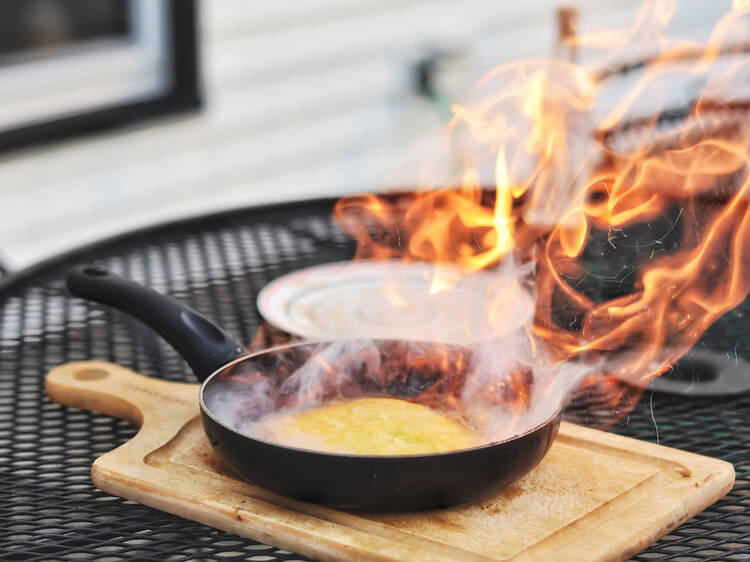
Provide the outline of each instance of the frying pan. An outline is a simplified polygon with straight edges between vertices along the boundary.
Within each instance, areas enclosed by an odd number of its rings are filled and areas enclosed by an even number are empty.
[[[387,456],[349,455],[291,447],[256,438],[237,430],[235,422],[223,411],[227,401],[237,400],[240,414],[255,421],[269,412],[250,400],[245,408],[241,402],[247,399],[249,381],[263,379],[272,396],[264,404],[280,408],[288,397],[276,390],[298,368],[322,351],[342,342],[309,342],[286,345],[250,355],[237,341],[205,317],[150,288],[94,265],[72,269],[67,276],[67,287],[72,295],[113,307],[132,316],[156,331],[184,358],[202,384],[199,397],[203,428],[216,453],[241,478],[284,496],[344,509],[368,511],[396,511],[432,508],[476,501],[515,481],[538,464],[548,450],[559,428],[559,410],[542,424],[513,438],[477,447],[434,454]],[[433,343],[377,340],[351,343],[355,349],[365,346],[380,358],[369,366],[355,360],[342,363],[361,383],[347,386],[347,396],[375,395],[419,399],[437,399],[461,378],[459,370],[445,368],[447,357],[462,359],[470,357],[468,348]],[[402,358],[415,366],[405,377]],[[400,356],[398,365],[389,359]],[[464,364],[468,361],[454,361],[450,364]]]

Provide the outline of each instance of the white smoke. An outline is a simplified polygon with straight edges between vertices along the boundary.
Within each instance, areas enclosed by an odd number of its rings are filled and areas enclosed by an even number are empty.
[[[478,316],[476,311],[465,311],[475,324],[470,329],[474,343],[458,346],[449,341],[438,342],[431,325],[424,325],[421,331],[412,331],[410,340],[384,344],[379,340],[341,340],[292,348],[286,352],[272,351],[239,364],[220,384],[208,385],[204,400],[210,411],[226,424],[247,435],[264,440],[274,440],[266,430],[270,419],[366,396],[391,396],[417,401],[432,391],[428,405],[464,422],[487,443],[505,440],[527,432],[548,421],[559,412],[565,399],[592,367],[573,363],[560,364],[551,360],[528,330],[533,316],[533,298],[525,284],[531,266],[517,267],[511,263],[488,275],[496,275],[497,283],[483,281],[487,305]],[[427,370],[411,372],[415,364],[438,363],[441,354],[450,357],[463,356],[463,371],[453,373],[450,365],[438,380]],[[315,449],[315,443],[302,439],[297,445]],[[435,390],[440,383],[450,390],[443,395]],[[477,342],[479,331],[487,336]],[[457,376],[461,384],[450,386]]]

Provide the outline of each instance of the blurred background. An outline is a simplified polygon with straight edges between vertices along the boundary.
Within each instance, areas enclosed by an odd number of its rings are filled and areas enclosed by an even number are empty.
[[[497,0],[287,0],[267,3],[227,0],[5,0],[0,4],[0,261],[6,270],[18,270],[66,250],[136,228],[237,207],[414,185],[417,172],[450,115],[450,103],[461,99],[484,72],[513,58],[549,57],[586,58],[586,53],[571,52],[560,44],[566,34],[631,25],[639,4],[630,0],[598,0],[566,5],[550,0],[501,1]],[[675,35],[705,39],[731,1],[683,0],[671,30]]]

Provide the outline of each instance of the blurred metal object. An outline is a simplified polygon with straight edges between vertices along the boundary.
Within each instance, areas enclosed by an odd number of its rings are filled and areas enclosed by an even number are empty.
[[[433,48],[426,51],[413,65],[411,70],[413,77],[414,90],[417,95],[429,101],[436,110],[441,121],[447,122],[454,116],[451,107],[454,102],[464,96],[466,86],[472,82],[469,78],[468,57],[467,53],[457,48]]]
[[[659,376],[649,379],[645,378],[619,377],[622,381],[641,389],[649,389],[657,392],[688,397],[718,397],[744,394],[750,392],[750,361],[729,350],[722,350],[696,346],[688,352],[668,370]],[[617,353],[608,360],[609,367],[629,360],[645,351],[634,347],[629,350]]]
[[[418,60],[415,64],[413,69],[414,77],[414,86],[417,94],[426,98],[431,99],[437,94],[436,87],[436,75],[437,67],[443,55],[439,50],[431,50]]]
[[[650,386],[654,391],[690,396],[726,396],[750,392],[750,364],[745,360],[726,352],[708,349],[694,348],[662,375],[650,381]]]
[[[577,36],[578,18],[579,13],[577,8],[569,6],[563,6],[558,8],[556,13],[558,34],[557,43],[557,50],[558,56],[572,62],[576,62],[578,58],[578,49],[577,44],[572,40]]]

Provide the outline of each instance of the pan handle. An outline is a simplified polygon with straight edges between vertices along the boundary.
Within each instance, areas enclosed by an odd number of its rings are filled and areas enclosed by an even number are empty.
[[[245,348],[232,337],[202,315],[170,298],[132,280],[113,273],[100,266],[82,266],[70,270],[67,275],[67,287],[71,295],[112,307],[137,319],[154,330],[172,346],[187,362],[198,379],[202,382],[215,371],[230,361],[246,353]]]

